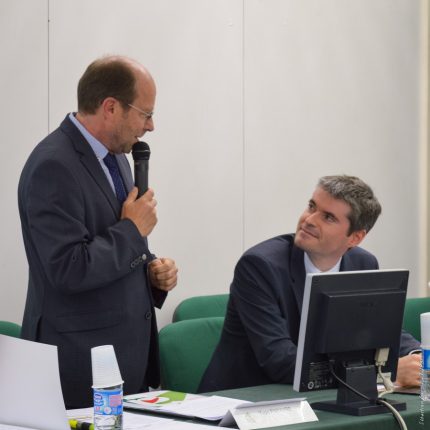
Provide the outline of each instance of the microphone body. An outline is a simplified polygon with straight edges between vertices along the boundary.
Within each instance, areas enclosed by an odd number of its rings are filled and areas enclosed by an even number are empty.
[[[142,141],[139,141],[133,145],[132,151],[132,155],[134,160],[134,173],[135,185],[138,189],[138,198],[142,195],[147,191],[148,187],[148,175],[149,167],[150,149],[148,144]]]
[[[138,189],[138,198],[142,195],[147,191],[148,187],[148,176],[149,164],[149,160],[139,160],[134,162],[135,184]]]

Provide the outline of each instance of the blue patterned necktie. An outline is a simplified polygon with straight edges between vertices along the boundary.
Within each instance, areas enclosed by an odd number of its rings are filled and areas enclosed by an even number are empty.
[[[125,201],[126,197],[126,192],[122,178],[119,169],[117,161],[115,155],[108,153],[103,160],[108,169],[112,179],[114,186],[117,198],[121,205]]]

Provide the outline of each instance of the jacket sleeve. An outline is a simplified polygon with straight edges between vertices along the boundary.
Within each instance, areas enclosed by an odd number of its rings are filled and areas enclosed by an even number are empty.
[[[414,338],[411,334],[404,330],[402,330],[400,341],[400,343],[399,356],[402,357],[409,354],[411,351],[418,350],[421,348],[420,342]]]
[[[291,339],[290,330],[286,316],[282,314],[281,308],[279,304],[280,298],[277,288],[281,288],[281,281],[276,268],[267,260],[253,254],[243,256],[236,267],[234,279],[231,290],[231,296],[236,306],[247,337],[260,367],[270,380],[281,383],[292,383],[294,372],[297,348]]]

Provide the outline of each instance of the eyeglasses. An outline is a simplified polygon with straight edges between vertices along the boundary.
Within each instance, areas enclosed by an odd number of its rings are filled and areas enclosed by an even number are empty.
[[[131,104],[128,104],[128,106],[136,110],[140,113],[144,115],[145,119],[148,120],[152,119],[154,112],[147,112]]]

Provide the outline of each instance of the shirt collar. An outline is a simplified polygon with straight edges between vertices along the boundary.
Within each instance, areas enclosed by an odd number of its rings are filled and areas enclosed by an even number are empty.
[[[322,271],[315,266],[312,262],[307,253],[305,251],[304,256],[304,262],[306,273],[322,273]],[[334,266],[330,269],[326,271],[324,271],[324,273],[333,272],[339,272],[341,263],[342,257],[341,257]]]
[[[93,150],[96,156],[99,160],[103,160],[103,159],[109,152],[106,147],[89,132],[76,118],[74,113],[70,113],[69,118],[73,123],[77,127],[84,137],[88,142]]]

